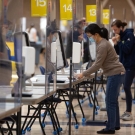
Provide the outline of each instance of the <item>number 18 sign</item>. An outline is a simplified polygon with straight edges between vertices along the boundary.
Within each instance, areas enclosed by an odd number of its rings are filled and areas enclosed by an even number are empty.
[[[72,20],[72,0],[60,0],[60,19],[63,20]]]
[[[48,0],[31,0],[31,15],[36,17],[39,16],[46,16],[46,11],[47,13],[46,9],[47,11],[46,5],[47,7],[47,2],[46,1]]]

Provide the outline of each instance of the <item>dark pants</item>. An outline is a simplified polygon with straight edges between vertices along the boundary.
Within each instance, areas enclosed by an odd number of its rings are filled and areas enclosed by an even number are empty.
[[[106,106],[108,118],[108,120],[106,128],[109,130],[115,130],[115,127],[120,127],[119,109],[118,100],[119,90],[120,92],[120,87],[122,84],[123,83],[124,75],[119,74],[117,75],[109,76],[107,79],[106,97]]]
[[[131,112],[132,110],[132,98],[131,87],[135,74],[135,70],[126,70],[125,78],[124,85],[124,89],[126,97],[126,110],[127,112]]]

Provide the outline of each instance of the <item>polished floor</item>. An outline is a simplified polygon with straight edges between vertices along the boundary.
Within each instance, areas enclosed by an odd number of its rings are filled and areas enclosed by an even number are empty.
[[[96,131],[101,129],[105,126],[97,125],[92,124],[94,125],[85,124],[87,125],[82,125],[82,115],[78,105],[77,104],[77,100],[74,100],[73,102],[76,115],[79,122],[79,129],[75,129],[74,126],[74,119],[72,116],[72,126],[71,135],[95,135],[97,134]],[[132,109],[133,120],[131,121],[125,121],[121,120],[121,128],[120,130],[115,132],[116,135],[135,135],[135,104],[133,104]],[[68,118],[66,115],[66,108],[64,103],[62,101],[57,107],[56,111],[58,115],[61,127],[63,128],[63,133],[62,131],[61,135],[69,135],[67,123],[68,122]],[[88,100],[86,100],[82,105],[83,109],[85,114],[86,120],[92,120],[93,116],[93,108],[91,108],[90,109]],[[41,132],[40,126],[38,120],[35,122],[30,133],[26,133],[25,135],[42,135],[42,130]],[[46,135],[52,135],[53,129],[52,125],[50,123],[50,119],[48,115],[47,118],[45,121],[46,125],[45,129]],[[100,111],[99,109],[98,114],[99,115],[95,115],[95,121],[103,121],[107,120],[107,116],[106,111]],[[125,96],[123,91],[121,90],[119,98],[120,114],[124,114],[123,113],[125,110],[125,101],[120,98],[124,96]],[[105,106],[104,100],[104,96],[105,97],[103,92],[99,91],[98,95],[97,96],[99,103],[100,108]],[[23,106],[22,113],[22,114],[26,114],[27,112],[27,106]],[[44,65],[43,58],[42,54],[40,57],[41,60],[39,65]],[[40,74],[38,67],[36,67],[36,74]],[[134,96],[134,89],[132,89],[132,92]],[[22,124],[24,120],[22,118]],[[15,135],[15,133],[13,134]]]
[[[98,125],[92,124],[94,125],[85,124],[87,125],[82,125],[82,115],[78,105],[77,100],[74,100],[73,103],[75,111],[79,124],[79,129],[75,129],[74,126],[75,121],[73,117],[72,118],[72,126],[71,135],[95,135],[97,134],[96,131],[101,129],[105,127],[104,126]],[[131,121],[125,121],[121,120],[121,130],[115,132],[117,133],[114,134],[119,135],[135,135],[135,104],[133,104],[132,110],[133,120]],[[66,108],[64,103],[60,103],[57,108],[56,111],[58,115],[61,127],[63,128],[63,132],[59,135],[69,135],[68,130],[67,121],[68,123],[68,118],[66,115]],[[93,118],[93,108],[91,108],[90,109],[88,100],[86,100],[82,105],[83,109],[85,114],[86,120],[92,120]],[[27,135],[42,135],[42,132],[40,128],[38,120],[37,119],[32,127],[32,128],[31,132],[24,134]],[[52,135],[53,131],[53,128],[50,122],[51,121],[49,116],[48,115],[45,121],[46,125],[45,129],[46,135]],[[100,111],[99,109],[98,114],[99,115],[95,115],[95,121],[103,121],[107,120],[107,118],[106,111]],[[124,96],[124,92],[121,91],[119,98],[120,113],[122,114],[125,110],[125,101],[120,98]],[[104,107],[105,103],[104,105],[103,99],[104,101],[104,96],[103,92],[99,92],[97,96],[99,103],[100,107]],[[27,112],[27,106],[23,106],[22,113],[22,114],[26,114]],[[24,121],[24,119],[22,119],[22,124]],[[15,133],[13,134],[15,135]]]
[[[74,125],[72,125],[72,131],[71,135],[93,135],[97,134],[96,131],[101,129],[105,127],[103,126],[89,125],[90,124],[84,125],[82,125],[82,117],[81,112],[78,106],[77,107],[77,102],[75,99],[73,102],[75,111],[77,115],[77,118],[79,122],[79,129],[76,130],[74,127]],[[119,135],[135,135],[135,105],[134,103],[132,108],[133,110],[132,114],[133,116],[133,120],[131,121],[125,121],[121,120],[121,130],[115,132],[117,133],[114,134]],[[63,133],[62,131],[61,135],[68,135],[68,127],[67,125],[68,119],[66,115],[66,109],[64,104],[62,103],[60,103],[57,108],[57,112],[61,126],[63,129]],[[89,107],[87,99],[82,105],[85,115],[87,120],[92,120],[93,116],[93,109]],[[42,134],[39,124],[37,120],[31,130],[31,135],[38,135]],[[100,111],[99,109],[98,113],[99,114],[95,116],[95,121],[102,120],[100,121],[104,121],[107,120],[107,116],[105,111]],[[53,129],[51,124],[47,124],[49,123],[50,123],[50,119],[48,115],[47,118],[45,122],[47,123],[46,127],[45,128],[46,135],[52,135]],[[119,97],[120,113],[122,114],[125,110],[125,101],[121,100],[121,96],[124,96],[124,94],[122,91]],[[99,93],[97,96],[97,97],[99,101],[100,107],[102,107],[104,106],[104,102],[102,102],[103,94],[104,93],[100,92]],[[23,112],[24,114],[27,112],[27,108],[25,105],[23,108]],[[75,121],[73,117],[72,118],[72,124]]]

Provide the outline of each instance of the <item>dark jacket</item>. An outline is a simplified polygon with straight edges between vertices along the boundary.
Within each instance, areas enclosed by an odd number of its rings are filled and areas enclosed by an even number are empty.
[[[134,32],[133,34],[134,30],[132,29],[126,29],[125,31],[120,34],[120,40],[115,47],[114,47],[116,51],[119,56],[120,61],[124,66],[126,70],[135,70],[135,41]]]

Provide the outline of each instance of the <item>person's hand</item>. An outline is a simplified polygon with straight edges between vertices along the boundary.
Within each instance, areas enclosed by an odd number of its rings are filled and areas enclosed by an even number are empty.
[[[116,37],[113,37],[112,40],[115,46],[116,44],[117,46],[117,42]]]
[[[79,74],[78,75],[77,73],[76,78],[79,79],[83,78],[83,74],[81,73]]]
[[[83,40],[83,34],[79,35],[81,36],[78,36],[78,40],[81,41]]]
[[[115,36],[117,42],[120,41],[120,36],[121,35],[117,34]]]

